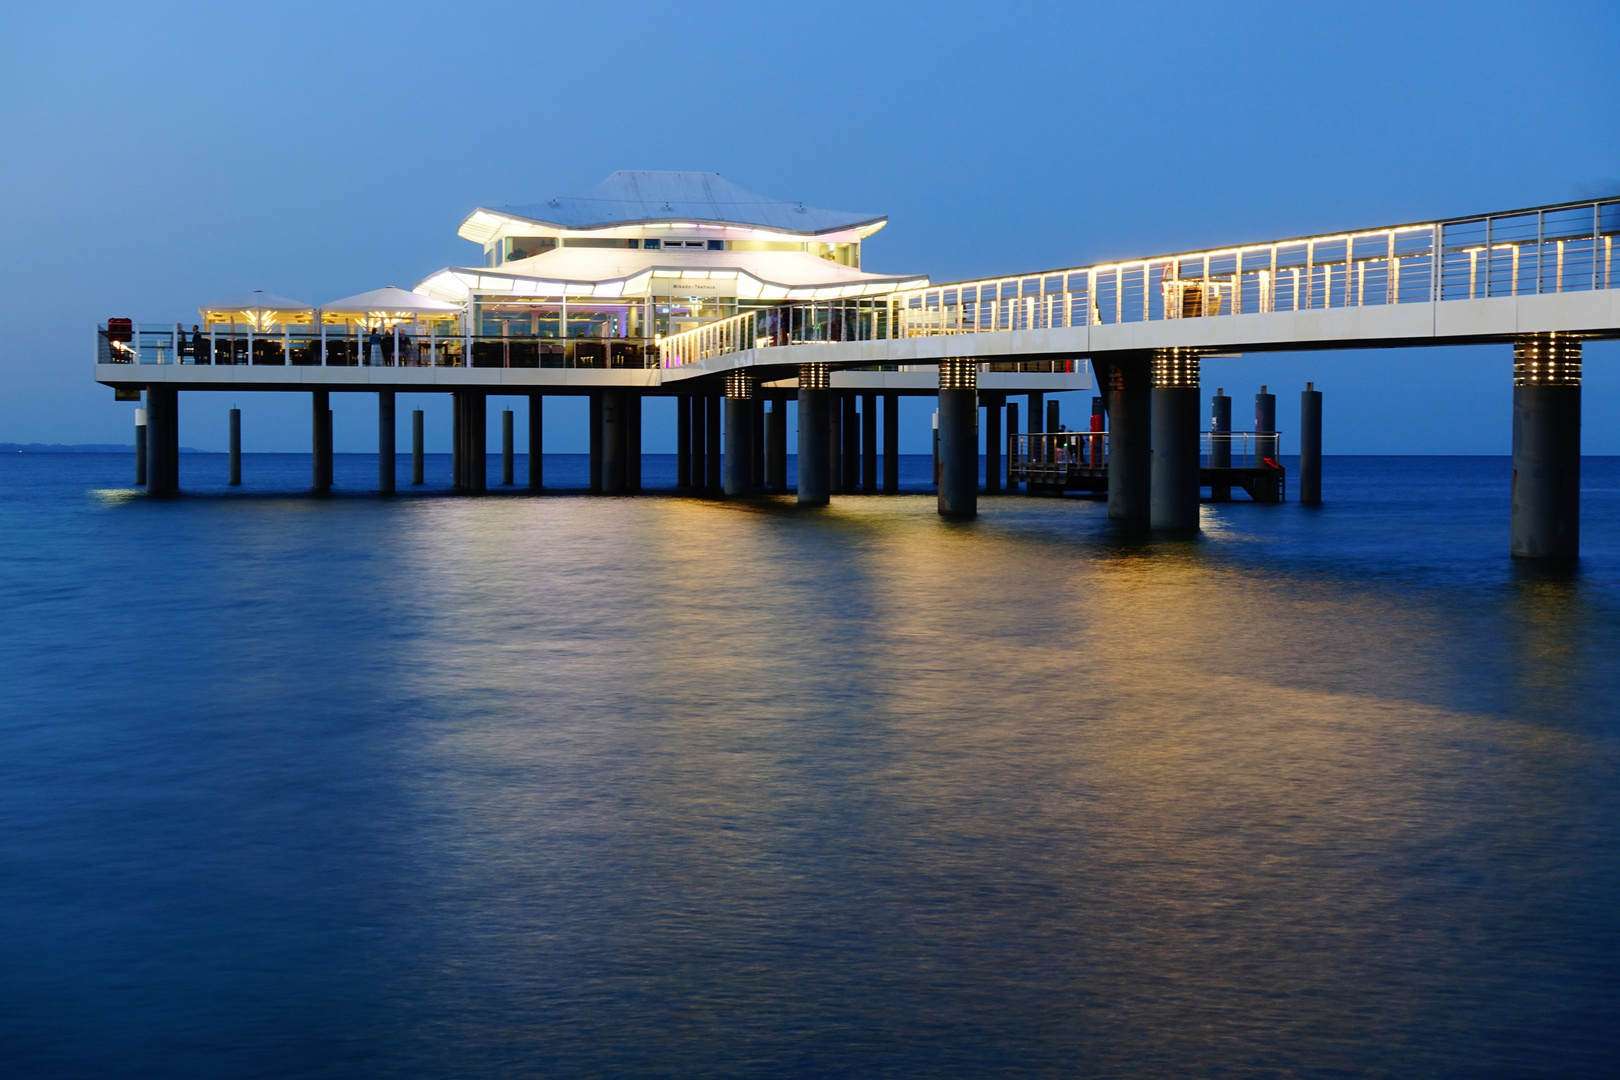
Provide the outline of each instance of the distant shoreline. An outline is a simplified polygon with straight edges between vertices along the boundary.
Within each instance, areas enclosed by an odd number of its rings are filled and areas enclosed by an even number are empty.
[[[0,443],[0,453],[134,453],[134,442],[127,444],[80,444]],[[194,448],[181,447],[180,453],[204,453]]]

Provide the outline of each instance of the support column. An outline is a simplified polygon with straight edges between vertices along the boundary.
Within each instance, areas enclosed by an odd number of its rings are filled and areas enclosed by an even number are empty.
[[[981,392],[979,396],[985,411],[985,444],[986,458],[984,490],[986,494],[999,494],[1002,486],[1002,444],[1001,403],[1005,395]]]
[[[841,434],[842,428],[842,405],[839,395],[835,392],[829,391],[828,420],[828,452],[827,457],[829,470],[828,489],[830,493],[841,493],[843,474],[842,469],[843,443]]]
[[[1045,397],[1043,392],[1031,392],[1028,396],[1028,433],[1033,434],[1040,433],[1045,430],[1043,426]]]
[[[1517,339],[1514,348],[1514,368],[1510,547],[1513,557],[1552,560],[1572,560],[1578,557],[1581,399],[1581,342],[1558,334],[1540,334]]]
[[[513,485],[515,476],[514,415],[512,409],[502,409],[502,456],[501,483],[504,487]]]
[[[876,393],[867,393],[862,396],[861,410],[861,490],[867,493],[876,493],[878,489],[878,418],[877,397]]]
[[[1321,444],[1322,394],[1314,389],[1314,383],[1308,382],[1301,399],[1299,487],[1299,500],[1306,505],[1321,505]]]
[[[1060,400],[1055,397],[1046,402],[1046,423],[1045,430],[1050,433],[1062,431],[1060,405]]]
[[[329,492],[332,484],[332,420],[330,406],[330,395],[328,391],[313,391],[312,396],[312,481],[314,492],[322,494]]]
[[[1196,532],[1199,527],[1199,462],[1200,362],[1197,354],[1179,349],[1156,350],[1152,363],[1150,499],[1150,524],[1155,529],[1185,533]]]
[[[842,482],[841,490],[847,493],[853,493],[859,490],[861,485],[861,455],[860,421],[857,410],[857,397],[852,391],[841,394]]]
[[[1108,514],[1111,519],[1143,525],[1150,522],[1151,478],[1151,374],[1149,353],[1129,353],[1095,364],[1106,393],[1108,418]]]
[[[486,445],[486,398],[484,393],[473,391],[454,391],[452,395],[454,420],[455,488],[466,493],[483,493],[487,488]]]
[[[765,443],[766,465],[766,483],[774,493],[785,493],[787,486],[786,452],[787,446],[786,434],[787,404],[785,399],[778,397],[770,401],[770,408],[766,415]]]
[[[1020,434],[1019,425],[1019,408],[1016,402],[1008,401],[1006,405],[1006,430],[1005,441],[1008,447],[1006,482],[1006,491],[1010,494],[1016,494],[1020,488],[1015,476],[1015,468],[1018,457],[1016,446],[1016,437]]]
[[[412,452],[411,485],[420,485],[424,484],[424,415],[423,410],[412,410]]]
[[[379,492],[383,494],[394,494],[396,489],[396,400],[394,391],[378,391],[378,446]]]
[[[463,489],[463,464],[465,457],[463,445],[466,422],[462,399],[458,393],[452,391],[452,489],[458,491]]]
[[[750,426],[750,448],[751,454],[750,489],[756,491],[762,489],[766,483],[765,458],[766,454],[765,443],[765,399],[756,391],[751,403]]]
[[[735,497],[749,494],[751,487],[753,448],[752,428],[754,387],[752,374],[744,370],[734,370],[726,375],[724,405],[724,441],[722,479],[723,495]]]
[[[623,392],[616,390],[604,390],[599,393],[600,409],[600,491],[605,494],[620,494],[625,491],[626,481],[625,444],[626,440]]]
[[[899,394],[890,393],[883,396],[884,406],[883,429],[883,490],[890,494],[897,494],[899,490],[898,478],[899,454]]]
[[[1224,394],[1224,388],[1217,388],[1216,394],[1212,397],[1210,427],[1210,468],[1215,469],[1231,468],[1231,397]],[[1231,488],[1229,484],[1211,485],[1212,501],[1223,502],[1231,500]]]
[[[689,490],[692,484],[692,464],[693,458],[692,435],[691,395],[681,394],[676,397],[677,423],[677,490],[684,491]]]
[[[689,396],[688,403],[690,410],[690,485],[692,490],[701,491],[706,484],[706,459],[707,442],[705,427],[707,413],[705,396],[693,394]]]
[[[600,390],[589,393],[589,427],[588,432],[589,446],[588,479],[590,492],[598,494],[604,490],[603,445],[603,394]]]
[[[624,391],[625,421],[625,491],[632,493],[640,493],[642,489],[642,456],[641,452],[642,430],[642,409],[643,397],[639,392]]]
[[[155,496],[172,496],[178,492],[178,392],[170,387],[154,386],[147,389],[148,493]]]
[[[705,488],[710,494],[717,495],[722,492],[722,428],[721,423],[722,395],[711,393],[705,397],[706,407],[705,433],[706,437],[705,460]]]
[[[938,494],[938,512],[943,516],[969,518],[976,516],[978,482],[977,383],[978,361],[973,359],[941,360],[939,367],[939,422],[938,435],[941,464]]]
[[[229,410],[229,463],[228,482],[229,486],[241,486],[241,417],[239,408],[234,407]]]
[[[147,485],[148,467],[148,436],[147,409],[143,406],[135,409],[135,482],[138,487]]]
[[[832,443],[830,432],[831,397],[829,371],[825,364],[806,364],[799,367],[797,460],[797,503],[803,506],[823,506],[829,502],[831,469],[830,454]]]
[[[529,490],[542,490],[543,483],[543,394],[531,393],[528,398],[528,469],[527,482]]]

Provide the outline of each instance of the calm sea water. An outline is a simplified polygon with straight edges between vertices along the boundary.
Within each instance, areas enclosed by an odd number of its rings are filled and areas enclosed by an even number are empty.
[[[226,494],[222,456],[185,456],[181,499],[150,502],[131,489],[128,456],[23,455],[0,460],[0,1074],[22,1077],[938,1076],[1612,1076],[1620,1029],[1620,459],[1586,460],[1584,558],[1575,573],[1545,573],[1508,560],[1506,460],[1333,458],[1325,463],[1326,507],[1207,505],[1201,540],[1147,544],[1113,533],[1098,502],[999,498],[971,524],[941,523],[929,495],[841,498],[819,513],[772,501],[445,495],[448,459],[431,459],[435,495],[373,498],[374,458],[339,457],[337,497],[307,498],[308,457],[249,456],[245,491]],[[583,461],[557,458],[547,476],[582,483]],[[673,464],[652,459],[648,483],[669,482]]]

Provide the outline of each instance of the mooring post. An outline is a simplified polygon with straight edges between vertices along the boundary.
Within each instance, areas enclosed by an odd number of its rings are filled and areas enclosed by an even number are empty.
[[[1157,349],[1152,359],[1151,427],[1150,525],[1155,529],[1174,532],[1197,532],[1199,525],[1199,463],[1200,361],[1196,354],[1180,349]]]
[[[422,485],[424,481],[424,411],[419,409],[412,412],[412,485]]]
[[[1519,338],[1514,345],[1514,367],[1510,549],[1513,557],[1572,561],[1579,553],[1579,510],[1582,354],[1580,341],[1556,334],[1538,334]]]
[[[531,393],[528,397],[528,464],[527,485],[530,490],[541,490],[543,486],[543,394]]]
[[[1255,460],[1253,464],[1257,467],[1269,461],[1281,468],[1280,437],[1276,428],[1276,396],[1268,392],[1267,386],[1263,384],[1255,399]],[[1280,502],[1286,498],[1285,483],[1280,483],[1273,487],[1256,482],[1252,491],[1264,502]]]
[[[1314,383],[1308,382],[1301,396],[1301,416],[1299,434],[1300,443],[1299,460],[1299,501],[1306,505],[1319,505],[1321,501],[1322,393],[1314,389]]]
[[[148,465],[148,436],[147,411],[145,407],[138,407],[135,411],[135,484],[141,486],[147,485]]]
[[[396,426],[396,398],[395,391],[378,391],[378,489],[380,494],[395,494],[397,481],[396,458],[397,431]]]
[[[240,408],[232,407],[229,411],[229,435],[228,482],[229,486],[241,486],[241,439]]]
[[[734,497],[748,494],[751,488],[753,449],[752,429],[754,387],[752,374],[745,370],[733,370],[726,375],[724,401],[724,436],[722,490],[724,495]]]
[[[1113,358],[1098,366],[1100,373],[1106,372],[1105,388],[1109,427],[1107,435],[1108,455],[1108,515],[1112,520],[1147,526],[1151,522],[1152,422],[1152,387],[1151,358],[1149,354],[1131,353]]]
[[[830,431],[831,398],[829,369],[823,364],[802,364],[799,368],[797,454],[797,503],[802,506],[823,506],[829,503],[831,438]]]
[[[1232,399],[1224,393],[1224,388],[1218,387],[1211,403],[1210,432],[1210,468],[1215,469],[1229,469],[1231,465],[1231,411]],[[1225,502],[1230,500],[1232,487],[1228,484],[1211,485],[1211,501]]]
[[[939,367],[939,404],[937,438],[940,460],[940,479],[937,504],[939,515],[957,518],[970,518],[976,516],[978,485],[977,383],[978,361],[973,359],[941,360]]]
[[[898,478],[899,452],[899,395],[894,392],[883,395],[884,405],[883,428],[883,490],[890,494],[897,494],[899,490]]]
[[[502,449],[501,482],[502,486],[512,486],[515,481],[514,459],[515,455],[514,434],[514,415],[512,409],[502,409]]]

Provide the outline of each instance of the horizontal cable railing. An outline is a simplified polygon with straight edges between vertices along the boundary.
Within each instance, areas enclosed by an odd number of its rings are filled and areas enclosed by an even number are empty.
[[[634,338],[583,338],[561,339],[522,335],[443,334],[430,325],[415,333],[402,325],[374,335],[336,327],[325,333],[310,324],[285,324],[260,330],[218,328],[191,333],[169,325],[121,324],[117,320],[98,325],[97,362],[104,363],[294,366],[340,366],[635,369],[657,366],[657,345],[653,340]]]
[[[1012,434],[1008,438],[1008,461],[1015,471],[1024,475],[1065,474],[1072,469],[1103,468],[1107,462],[1107,440],[1105,431]]]
[[[1238,468],[1243,469],[1280,468],[1281,435],[1277,432],[1236,431],[1232,432],[1201,432],[1200,460],[1202,468]]]

